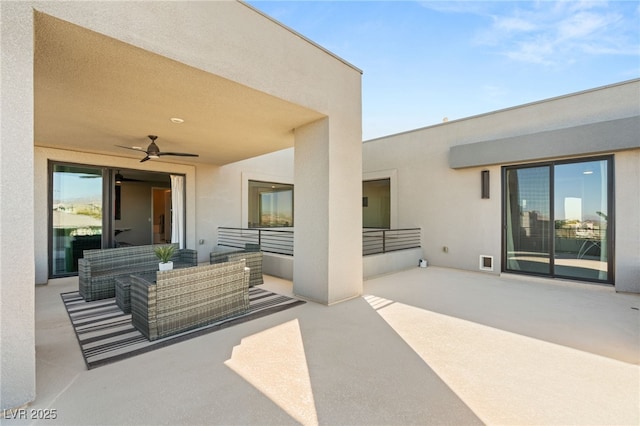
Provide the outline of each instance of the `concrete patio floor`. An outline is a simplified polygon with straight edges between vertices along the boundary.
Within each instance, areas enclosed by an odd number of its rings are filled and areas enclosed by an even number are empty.
[[[432,267],[412,269],[364,281],[364,296],[329,307],[310,303],[102,367],[87,371],[59,293],[77,289],[77,278],[53,280],[36,290],[37,400],[27,408],[56,410],[56,424],[217,424],[394,425],[417,424],[564,424],[640,425],[640,295],[615,293],[613,287],[506,275],[501,276]],[[291,296],[291,282],[265,276],[264,288]],[[44,422],[4,419],[3,426]]]

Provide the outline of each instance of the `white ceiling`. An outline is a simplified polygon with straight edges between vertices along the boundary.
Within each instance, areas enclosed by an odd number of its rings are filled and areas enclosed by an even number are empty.
[[[147,147],[150,141],[146,135],[153,134],[159,136],[156,142],[162,151],[196,153],[200,158],[162,156],[161,161],[185,163],[198,162],[221,165],[294,146],[292,129],[323,117],[320,113],[301,107],[247,87],[44,14],[35,13],[35,145],[143,159],[144,153],[117,147],[116,145]],[[183,118],[184,124],[174,124],[169,120],[173,117]]]

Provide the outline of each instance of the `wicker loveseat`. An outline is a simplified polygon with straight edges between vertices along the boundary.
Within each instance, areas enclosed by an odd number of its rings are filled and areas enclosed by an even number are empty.
[[[210,264],[215,264],[219,263],[244,259],[246,260],[246,266],[250,268],[250,287],[257,285],[264,284],[262,268],[263,260],[263,253],[260,251],[251,251],[240,249],[227,249],[219,250],[221,249],[210,252]]]
[[[246,312],[249,308],[249,271],[244,260],[207,265],[168,271],[156,272],[156,283],[148,281],[149,273],[144,276],[131,275],[131,307],[132,323],[148,340],[154,340],[208,324]]]
[[[121,276],[154,271],[158,270],[159,261],[154,252],[155,245],[146,245],[105,249],[85,250],[84,257],[78,260],[79,292],[85,301],[89,301],[115,297],[115,279]],[[197,265],[197,251],[190,249],[178,249],[172,259],[175,268],[180,268]]]

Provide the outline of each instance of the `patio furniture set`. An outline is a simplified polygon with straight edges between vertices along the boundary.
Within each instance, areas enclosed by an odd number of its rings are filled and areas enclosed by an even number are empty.
[[[258,245],[249,245],[244,249],[215,250],[210,255],[210,264],[197,266],[197,250],[185,249],[177,250],[173,257],[174,270],[158,271],[158,260],[154,252],[155,245],[106,249],[86,250],[83,258],[79,259],[79,292],[86,302],[115,297],[116,303],[125,313],[131,313],[132,324],[149,340],[153,340],[212,323],[219,320],[244,313],[249,309],[249,288],[263,283],[262,272],[262,253]]]

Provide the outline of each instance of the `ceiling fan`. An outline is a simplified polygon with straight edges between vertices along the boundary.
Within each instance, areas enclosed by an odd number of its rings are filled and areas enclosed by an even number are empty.
[[[124,177],[124,175],[120,173],[119,169],[115,175],[115,180],[116,184],[119,184],[123,182],[142,182],[140,181],[141,180]],[[104,177],[100,174],[101,175],[95,174],[91,174],[93,175],[83,175],[79,178],[88,179],[100,178]]]
[[[136,179],[129,178],[122,176],[124,175],[120,173],[120,170],[118,170],[115,176],[115,183],[118,184],[122,183],[123,182],[141,182],[140,180]]]
[[[155,141],[158,137],[155,135],[148,135],[151,142],[145,151],[144,149],[137,147],[132,147],[117,145],[115,146],[138,151],[143,152],[147,155],[139,162],[144,162],[150,159],[154,158],[158,158],[161,156],[177,156],[194,157],[198,157],[198,154],[183,153],[173,152],[161,152]]]
[[[141,182],[141,180],[137,179],[128,178],[124,176],[124,175],[120,173],[119,169],[115,175],[115,184],[119,184],[123,182]],[[85,175],[79,176],[80,178],[87,179],[102,178],[103,176],[101,175],[96,174],[92,175]]]

